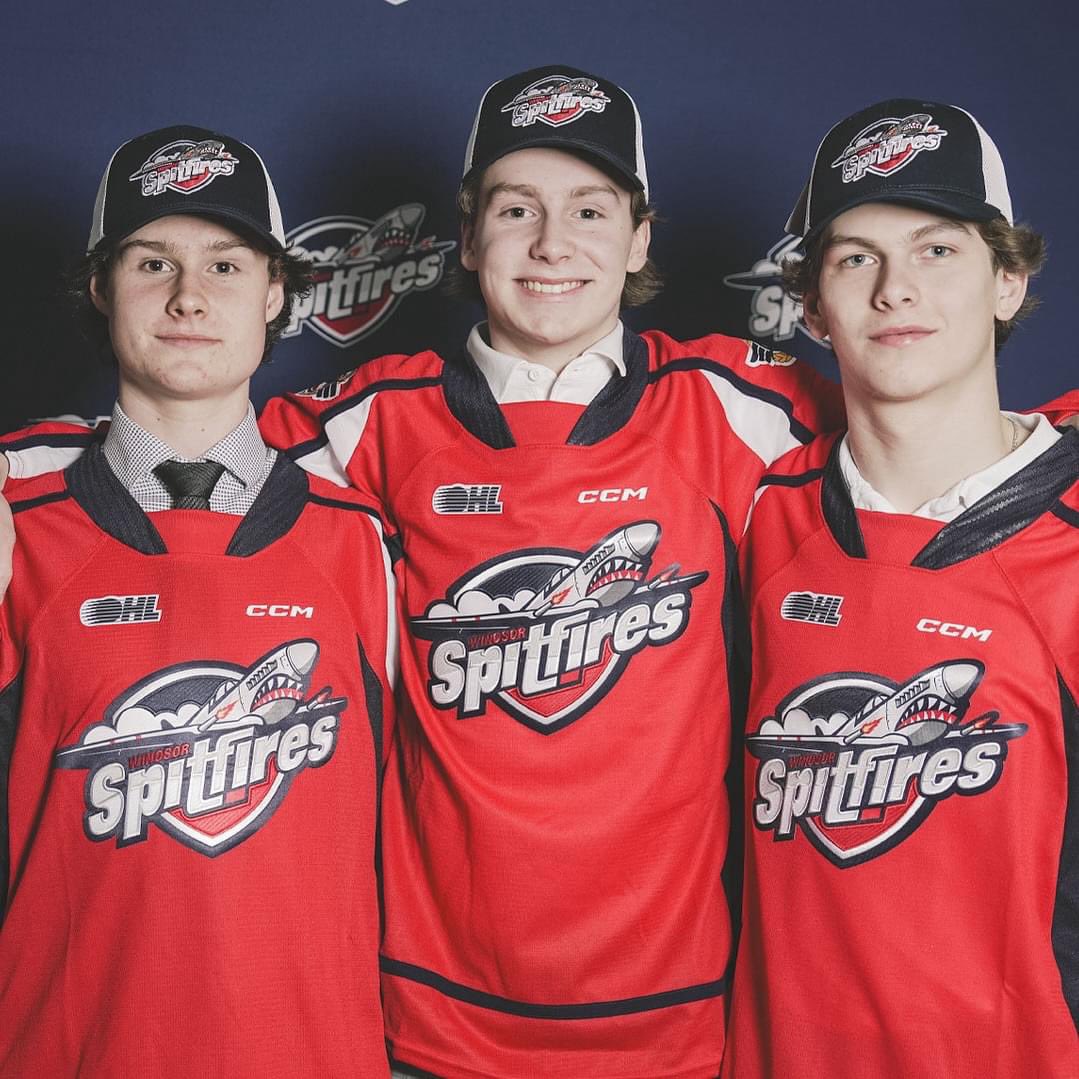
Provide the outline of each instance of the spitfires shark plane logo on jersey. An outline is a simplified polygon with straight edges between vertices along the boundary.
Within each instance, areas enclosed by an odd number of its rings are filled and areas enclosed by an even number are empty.
[[[209,139],[201,141],[178,140],[161,147],[153,153],[128,180],[141,182],[141,194],[145,197],[157,196],[168,190],[187,195],[207,186],[220,176],[233,176],[238,163],[237,159],[227,151],[220,140]]]
[[[553,74],[535,82],[521,91],[509,102],[502,107],[501,112],[511,114],[512,127],[527,127],[539,122],[552,127],[558,127],[574,122],[590,112],[602,113],[611,99],[599,89],[596,80]]]
[[[660,542],[661,528],[655,521],[637,521],[611,532],[586,551],[547,548],[516,551],[488,561],[462,577],[420,617],[409,619],[414,635],[434,642],[429,654],[429,697],[439,709],[455,709],[460,720],[485,714],[489,700],[529,728],[548,735],[579,719],[610,690],[629,660],[642,649],[670,644],[686,630],[692,601],[691,590],[707,578],[707,571],[681,575],[677,562],[649,578],[653,554]]]
[[[907,165],[921,152],[938,150],[947,132],[934,124],[931,114],[917,113],[902,118],[890,117],[877,120],[863,128],[831,164],[832,168],[841,168],[843,183],[857,182],[870,173],[883,177],[899,171]]]
[[[320,650],[315,641],[297,638],[267,653],[247,668],[223,661],[184,663],[155,672],[128,689],[106,711],[103,721],[86,729],[77,744],[60,748],[53,761],[58,768],[86,770],[84,832],[94,842],[114,839],[118,848],[146,840],[150,823],[199,853],[215,857],[240,843],[267,823],[302,770],[323,766],[334,755],[345,698],[333,698],[329,686],[307,696]]]
[[[819,678],[792,691],[747,739],[747,750],[759,760],[752,811],[756,828],[772,832],[776,841],[793,840],[799,827],[820,852],[838,867],[849,867],[876,858],[910,837],[939,802],[954,795],[973,796],[991,789],[1002,776],[1010,741],[1026,733],[1026,724],[1000,723],[997,711],[987,711],[967,720],[972,698],[986,670],[978,660],[961,659],[929,667],[901,684],[867,673],[840,673]]]
[[[438,241],[434,236],[418,237],[426,211],[423,205],[409,202],[391,210],[375,221],[349,216],[327,216],[308,222],[291,231],[286,238],[287,246],[314,263],[314,288],[310,294],[295,304],[283,337],[300,335],[305,326],[342,349],[382,326],[406,295],[431,289],[443,278],[446,253],[456,246],[454,241]]]

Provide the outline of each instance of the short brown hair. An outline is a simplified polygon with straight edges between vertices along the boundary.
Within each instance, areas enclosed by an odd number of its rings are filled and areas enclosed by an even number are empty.
[[[90,282],[95,278],[107,289],[117,250],[116,244],[100,247],[82,256],[66,274],[65,289],[75,315],[88,339],[98,348],[103,358],[114,364],[107,317],[96,308],[90,297]],[[287,251],[267,251],[270,281],[279,281],[283,284],[284,300],[280,313],[267,324],[265,344],[262,363],[269,363],[271,350],[289,323],[293,304],[311,291],[313,268],[310,261]]]
[[[990,250],[993,269],[1013,273],[1024,273],[1033,278],[1043,267],[1046,256],[1046,240],[1025,224],[1012,225],[1001,216],[991,220],[971,222]],[[794,299],[803,300],[806,295],[816,291],[826,249],[823,232],[807,245],[804,258],[785,260],[782,270],[783,285]],[[1007,320],[994,319],[995,347],[998,352],[1017,324],[1030,315],[1040,304],[1038,297],[1028,294],[1014,316]]]
[[[621,308],[640,306],[655,298],[662,289],[662,278],[656,265],[648,258],[640,270],[627,273],[620,301]],[[462,184],[457,197],[458,219],[462,235],[474,228],[478,214],[483,172],[479,170]],[[447,274],[446,293],[459,299],[483,302],[477,274],[458,264]],[[633,230],[637,229],[645,222],[657,221],[655,209],[648,202],[643,192],[634,190],[631,194],[630,208]]]

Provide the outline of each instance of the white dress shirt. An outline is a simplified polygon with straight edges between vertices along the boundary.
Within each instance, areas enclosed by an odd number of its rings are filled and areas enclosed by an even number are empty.
[[[976,502],[1031,463],[1061,437],[1043,414],[1017,414],[1003,411],[1005,418],[1030,433],[1022,444],[993,464],[965,478],[941,494],[912,511],[913,515],[945,523],[953,520]],[[900,513],[886,497],[875,490],[861,474],[850,451],[846,434],[840,446],[838,460],[841,473],[848,487],[855,508],[887,513]]]
[[[573,360],[558,375],[548,367],[495,350],[486,339],[486,323],[477,324],[470,333],[466,347],[490,386],[493,395],[499,404],[546,400],[585,405],[589,404],[609,381],[613,373],[623,377],[626,373],[623,351],[623,326],[619,320],[613,330]]]

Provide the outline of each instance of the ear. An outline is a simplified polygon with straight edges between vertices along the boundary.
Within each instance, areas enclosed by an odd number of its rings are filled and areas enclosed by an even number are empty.
[[[90,277],[88,288],[90,299],[96,309],[102,314],[107,317],[111,317],[111,306],[103,284],[98,274],[95,274]]]
[[[464,269],[470,271],[476,271],[478,267],[474,245],[475,233],[475,222],[461,225],[461,238],[459,254],[461,264]]]
[[[644,219],[634,232],[627,262],[627,273],[639,272],[644,266],[647,259],[651,236],[650,221]]]
[[[1002,321],[1008,321],[1014,316],[1025,299],[1029,282],[1029,275],[1024,272],[1012,272],[1001,270],[997,271],[997,300],[995,312],[995,317]]]
[[[284,304],[284,283],[280,278],[270,279],[267,297],[265,322],[268,324],[280,314]]]
[[[820,304],[820,294],[814,290],[805,294],[803,298],[803,316],[806,324],[815,338],[822,341],[828,340],[829,332],[828,323]]]

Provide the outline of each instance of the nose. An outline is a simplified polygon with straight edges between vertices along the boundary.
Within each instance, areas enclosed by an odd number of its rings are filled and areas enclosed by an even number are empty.
[[[902,262],[886,261],[881,264],[877,277],[873,303],[879,310],[900,309],[914,304],[918,298],[918,289],[912,273]]]
[[[168,303],[169,314],[179,317],[205,313],[207,308],[207,299],[199,276],[195,271],[181,270],[177,275]]]
[[[550,263],[556,263],[570,257],[573,252],[573,242],[568,225],[556,215],[544,214],[538,223],[531,247],[531,257]]]

